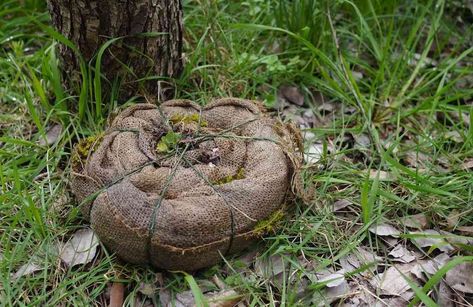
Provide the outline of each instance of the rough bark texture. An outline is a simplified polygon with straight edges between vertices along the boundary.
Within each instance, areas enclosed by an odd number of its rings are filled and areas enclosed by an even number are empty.
[[[182,12],[180,0],[48,0],[48,7],[51,14],[53,23],[57,30],[76,45],[86,61],[90,61],[102,45],[112,38],[125,37],[112,45],[105,53],[102,59],[102,72],[110,81],[119,76],[124,77],[124,81],[130,81],[149,76],[158,76],[175,77],[182,71],[181,53],[182,43]],[[63,70],[69,80],[79,80],[80,72],[78,58],[71,49],[61,44],[59,49],[63,62]],[[145,82],[145,88],[149,94],[157,94],[158,86],[157,80]],[[131,84],[127,82],[126,92],[137,91],[137,82]],[[139,33],[163,32],[167,34],[156,36],[143,36]],[[128,72],[123,63],[130,68],[134,74]]]

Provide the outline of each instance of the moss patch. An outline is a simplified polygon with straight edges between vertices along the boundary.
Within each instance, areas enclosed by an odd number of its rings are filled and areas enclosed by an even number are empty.
[[[103,133],[91,136],[86,138],[82,139],[75,145],[73,153],[71,159],[71,161],[73,168],[77,168],[79,166],[83,164],[83,163],[93,151],[95,151],[98,146],[103,138]]]
[[[240,167],[235,175],[230,175],[223,178],[214,182],[213,183],[213,184],[218,185],[226,184],[236,180],[244,179],[245,177],[245,170],[242,166],[241,169]]]
[[[173,125],[182,124],[191,124],[193,123],[200,124],[201,127],[206,127],[208,126],[208,122],[204,120],[201,120],[201,118],[199,114],[196,113],[188,115],[184,114],[175,114],[171,116],[170,121]]]
[[[276,228],[280,221],[284,218],[285,214],[285,213],[283,209],[279,209],[271,214],[267,219],[262,220],[257,223],[253,231],[259,236],[274,232]]]

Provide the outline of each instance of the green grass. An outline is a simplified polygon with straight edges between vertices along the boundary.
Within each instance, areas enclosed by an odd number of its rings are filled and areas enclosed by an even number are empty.
[[[305,168],[305,184],[315,188],[314,201],[305,204],[300,201],[293,205],[282,229],[258,244],[259,259],[281,254],[289,270],[282,285],[263,277],[237,259],[228,259],[222,264],[191,276],[178,273],[164,273],[164,286],[174,293],[191,289],[202,300],[200,287],[214,274],[243,295],[252,306],[269,304],[305,305],[318,290],[313,286],[304,298],[297,296],[297,285],[288,281],[328,268],[339,269],[338,260],[358,246],[364,246],[382,253],[386,245],[367,231],[370,225],[387,220],[398,226],[399,217],[421,212],[428,216],[433,229],[446,229],[446,219],[454,209],[460,214],[455,226],[473,226],[473,172],[462,168],[463,161],[473,156],[473,40],[472,13],[451,1],[351,1],[189,1],[184,1],[186,66],[182,75],[176,82],[175,96],[204,104],[213,97],[232,96],[263,100],[269,107],[275,103],[278,88],[286,83],[300,86],[313,111],[322,116],[315,106],[318,93],[338,108],[355,110],[341,113],[326,125],[310,129],[320,142],[333,145],[334,150],[325,153],[317,169]],[[154,284],[161,274],[151,269],[123,264],[103,249],[93,263],[69,270],[60,264],[55,247],[84,224],[68,187],[71,147],[81,138],[103,130],[107,118],[118,106],[116,94],[101,93],[103,81],[92,73],[100,70],[100,59],[108,45],[103,46],[94,63],[82,63],[84,85],[72,92],[65,91],[61,84],[56,47],[58,42],[67,43],[47,26],[49,19],[42,1],[2,1],[0,12],[0,305],[98,305],[111,281],[123,281],[127,288],[126,304],[132,306],[142,283]],[[54,123],[61,123],[64,128],[56,143],[49,147],[36,144]],[[421,300],[430,304],[429,292],[446,272],[442,271],[415,291]],[[41,271],[14,280],[10,277],[22,265],[30,261],[40,264]],[[353,210],[345,215],[332,213],[331,204],[341,198],[354,202]],[[351,146],[344,136],[366,134],[371,142],[364,151]],[[371,170],[387,171],[393,178],[389,180],[369,175]],[[471,256],[471,248],[463,247],[457,253]],[[149,301],[160,302],[157,291]],[[144,100],[134,96],[126,104]],[[417,169],[407,162],[418,159]]]

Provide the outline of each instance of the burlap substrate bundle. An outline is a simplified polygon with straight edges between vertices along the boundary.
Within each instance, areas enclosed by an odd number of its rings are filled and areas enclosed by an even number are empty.
[[[268,117],[256,102],[229,98],[217,100],[202,108],[191,101],[177,100],[169,101],[158,107],[151,104],[138,104],[124,110],[115,119],[102,138],[97,138],[87,154],[73,163],[72,189],[80,204],[83,213],[104,245],[124,260],[136,264],[150,264],[158,268],[174,270],[194,270],[216,264],[223,256],[243,250],[258,237],[254,227],[284,205],[291,193],[291,183],[295,170],[301,161],[301,152],[298,146],[299,134],[280,122]],[[162,139],[171,134],[179,136],[174,147],[163,146]]]

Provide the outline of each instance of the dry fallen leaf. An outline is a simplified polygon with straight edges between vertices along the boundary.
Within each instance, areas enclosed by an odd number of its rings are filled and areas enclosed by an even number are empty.
[[[304,97],[302,93],[300,91],[298,87],[294,86],[282,86],[279,90],[279,95],[281,96],[289,102],[294,104],[298,106],[302,106],[304,103]]]
[[[171,292],[169,289],[161,289],[159,292],[159,301],[161,306],[164,307],[192,307],[196,306],[194,297],[192,293],[190,290],[179,293],[176,294],[174,298],[172,297]]]
[[[21,277],[24,276],[29,275],[40,270],[42,270],[42,267],[35,263],[31,262],[21,266],[13,275],[12,273],[12,280],[16,280]]]
[[[392,181],[396,180],[396,178],[394,174],[384,171],[375,170],[371,169],[369,173],[369,179],[374,180],[377,178],[379,173],[379,181]]]
[[[334,272],[331,270],[325,270],[316,274],[318,283],[326,283],[324,288],[320,289],[314,297],[313,299],[313,303],[318,306],[325,306],[326,304],[330,304],[340,298],[344,297],[350,292],[350,288],[344,276],[345,271],[341,270]]]
[[[458,227],[455,229],[467,235],[473,235],[473,226],[459,226],[461,227]]]
[[[231,290],[222,290],[222,291],[215,293],[209,293],[205,295],[205,298],[209,304],[209,307],[231,307],[236,305],[242,298],[243,297],[236,292],[237,291]]]
[[[315,122],[315,116],[310,116],[309,112],[307,112],[311,110],[307,109],[302,109],[293,105],[289,105],[291,106],[287,107],[281,111],[281,117],[285,120],[291,121],[292,122],[298,127],[302,129],[305,129],[312,128]]]
[[[123,284],[124,283],[120,283],[114,282],[112,285],[110,292],[110,300],[109,307],[120,307],[123,305],[125,288]]]
[[[344,300],[342,305],[338,305],[336,306],[351,307],[358,307],[375,306],[379,301],[384,302],[380,297],[375,295],[376,290],[371,288],[373,287],[364,279],[355,279],[349,282],[350,290],[350,295]]]
[[[446,281],[441,280],[439,285],[439,289],[437,295],[437,300],[436,300],[439,306],[446,307],[453,307],[456,305],[455,304],[452,298],[453,294],[453,292],[449,286],[444,282]]]
[[[402,223],[405,227],[417,229],[421,230],[426,228],[428,225],[428,220],[424,213],[420,213],[414,215],[401,217],[400,219],[401,225]]]
[[[150,283],[144,283],[142,282],[137,290],[145,296],[149,297],[153,297],[157,290],[155,286],[156,285],[154,285]]]
[[[176,294],[176,299],[174,302],[176,307],[178,306],[183,307],[195,306],[195,300],[192,291],[188,290],[190,291],[186,291],[179,293]]]
[[[439,231],[440,234],[445,236],[445,240],[453,245],[460,244],[469,245],[473,245],[473,237],[471,237],[456,235],[452,233],[442,230]]]
[[[369,231],[379,236],[387,236],[398,237],[402,233],[390,224],[383,223],[381,224],[374,225],[369,228]]]
[[[363,73],[361,72],[355,71],[351,71],[351,73],[353,77],[355,80],[356,81],[358,82],[362,80],[363,78]]]
[[[93,230],[89,228],[85,228],[77,231],[72,237],[60,250],[59,256],[62,260],[68,267],[72,267],[79,264],[87,264],[94,258],[96,253],[97,247],[99,243],[98,239]]]
[[[418,237],[417,236],[412,238],[411,240],[413,240],[418,246],[423,247],[431,247],[433,246],[444,252],[453,251],[454,249],[452,245],[451,245],[442,238],[440,238],[441,234],[437,231],[430,229],[429,229],[422,232],[413,232],[409,234],[414,235],[422,235]]]
[[[416,277],[422,280],[425,280],[421,273],[425,273],[429,275],[429,276],[434,274],[446,263],[450,260],[450,256],[446,253],[442,253],[433,258],[434,259],[418,261],[419,262],[415,265],[411,271]]]
[[[458,224],[460,218],[460,214],[458,210],[454,209],[449,214],[446,219],[447,221],[447,225],[450,230],[455,228]]]
[[[465,293],[473,294],[473,262],[465,262],[456,266],[452,269],[447,272],[445,282],[452,288],[458,291]]]
[[[344,199],[339,199],[341,200],[337,200],[334,204],[333,202],[332,210],[334,211],[338,211],[347,207],[353,204],[351,201]]]
[[[323,272],[322,274],[318,273],[316,274],[318,278],[318,282],[321,283],[326,283],[325,286],[329,288],[337,287],[338,286],[342,284],[345,280],[344,273],[345,273],[344,269],[333,273],[329,272]]]
[[[351,272],[356,270],[363,266],[370,264],[374,264],[370,269],[374,271],[378,265],[377,263],[382,261],[383,259],[372,252],[367,250],[363,247],[358,247],[355,251],[345,256],[340,259],[340,263],[345,272]],[[372,275],[372,272],[368,269],[358,274],[367,277]]]
[[[313,143],[315,144],[310,145],[308,149],[304,154],[304,159],[306,163],[311,164],[317,163],[321,158],[323,154],[323,144],[317,143]]]
[[[465,170],[473,169],[473,158],[465,160],[462,164],[462,168]]]
[[[284,279],[291,275],[287,273],[291,268],[291,265],[280,255],[273,255],[269,257],[261,257],[256,260],[254,266],[254,270],[257,275],[263,278],[268,280],[277,287],[282,287],[284,284]],[[282,274],[285,272],[287,274]]]
[[[386,244],[388,248],[393,248],[398,245],[399,239],[395,237],[385,236],[381,236],[383,237],[380,237]]]
[[[404,277],[405,276],[411,279],[410,272],[414,265],[410,264],[403,264],[401,265],[396,265],[388,268],[382,273],[376,275],[370,282],[373,287],[380,290],[382,294],[387,295],[400,296],[407,300],[413,297],[413,292],[408,290],[411,289],[408,283]]]
[[[429,156],[421,152],[416,152],[410,151],[408,152],[407,152],[404,158],[404,159],[408,165],[416,169],[422,169],[426,168],[427,164],[431,164],[433,159]]]
[[[366,134],[352,134],[353,138],[355,142],[354,147],[355,149],[364,150],[369,149],[369,148],[371,145],[371,141],[368,135]]]
[[[308,128],[310,127],[314,127],[314,126],[316,123],[316,118],[312,109],[301,109],[303,110],[302,115],[302,117],[306,124],[304,126]],[[306,138],[303,139],[306,140]]]
[[[264,278],[271,278],[280,274],[284,271],[285,267],[285,262],[281,255],[273,255],[269,257],[261,257],[256,259],[254,267],[255,267],[255,273]]]
[[[161,306],[164,307],[171,306],[171,299],[172,299],[170,290],[165,288],[163,288],[159,290],[159,301]]]
[[[323,114],[326,114],[331,113],[336,110],[334,103],[327,101],[317,107],[318,111]]]
[[[376,302],[374,305],[374,307],[380,307],[384,306],[393,307],[403,307],[408,306],[409,300],[409,299],[406,300],[405,298],[401,296],[402,297],[386,297],[381,300]],[[406,293],[409,292],[408,290]]]
[[[346,280],[343,280],[341,283],[336,286],[330,287],[325,288],[325,298],[332,302],[336,301],[338,299],[346,296],[350,293],[350,289]]]
[[[43,138],[41,137],[38,142],[38,145],[42,146],[51,145],[55,143],[61,134],[63,128],[62,125],[58,124],[55,124],[47,131],[45,137],[47,138]]]
[[[415,260],[417,258],[416,257],[413,252],[410,251],[405,248],[402,244],[398,244],[389,254],[391,256],[396,260],[405,263],[409,263]]]

